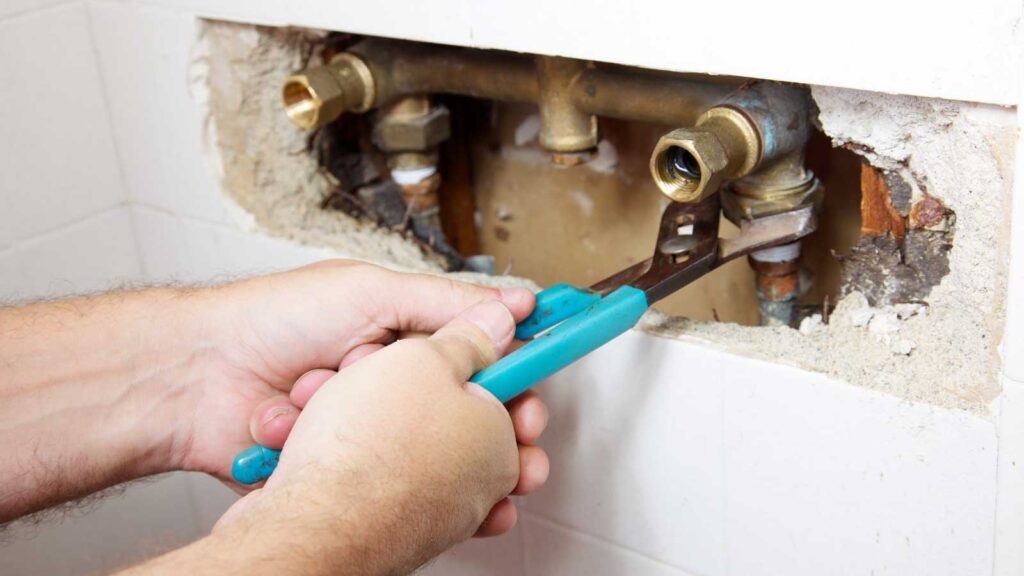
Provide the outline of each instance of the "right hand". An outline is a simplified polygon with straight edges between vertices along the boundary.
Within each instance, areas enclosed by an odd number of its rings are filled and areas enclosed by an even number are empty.
[[[235,522],[248,525],[276,520],[282,524],[302,523],[303,517],[330,522],[329,530],[339,532],[325,539],[366,551],[387,549],[389,558],[410,570],[454,544],[476,533],[486,535],[504,532],[515,523],[516,510],[507,497],[511,493],[527,493],[539,487],[547,478],[548,464],[544,451],[532,445],[547,421],[543,406],[534,395],[524,395],[506,407],[487,391],[468,381],[471,375],[497,360],[514,340],[515,320],[506,306],[491,299],[472,306],[430,337],[400,340],[330,376],[306,377],[315,382],[297,383],[293,391],[320,388],[308,400],[286,442],[278,467],[265,486],[242,498],[222,519],[217,528]],[[377,565],[384,570],[400,567],[391,563]]]

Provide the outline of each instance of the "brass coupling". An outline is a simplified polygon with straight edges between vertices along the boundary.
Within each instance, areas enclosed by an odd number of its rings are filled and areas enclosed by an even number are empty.
[[[358,56],[348,52],[335,55],[328,65],[308,68],[288,77],[283,84],[282,97],[287,116],[296,125],[305,129],[317,128],[333,121],[346,112],[366,112],[373,106],[375,98],[375,86],[373,77],[366,63]]]
[[[824,187],[814,173],[804,166],[804,155],[801,149],[788,154],[751,174],[728,185],[721,193],[721,203],[723,214],[731,221],[735,223],[799,209],[804,206],[811,205],[817,213],[824,199]]]
[[[663,193],[677,202],[697,202],[722,189],[725,182],[747,177],[754,178],[781,160],[796,154],[802,171],[802,151],[810,133],[810,100],[805,89],[768,82],[760,82],[736,90],[699,117],[694,127],[674,130],[660,139],[651,156],[650,168],[653,179]],[[775,187],[779,178],[773,175],[766,178]],[[792,175],[787,173],[785,177],[793,186]]]
[[[574,104],[572,88],[574,83],[587,68],[586,62],[579,60],[558,57],[538,56],[536,61],[538,74],[539,92],[538,105],[541,121],[539,141],[542,147],[556,154],[585,152],[596,147],[598,143],[598,124],[595,116],[580,109]]]
[[[725,181],[741,177],[749,173],[757,164],[761,156],[761,143],[757,132],[751,121],[740,111],[728,106],[719,106],[709,110],[699,117],[695,127],[677,129],[663,136],[655,146],[650,162],[650,168],[653,179],[661,191],[675,202],[697,202],[718,191]]]

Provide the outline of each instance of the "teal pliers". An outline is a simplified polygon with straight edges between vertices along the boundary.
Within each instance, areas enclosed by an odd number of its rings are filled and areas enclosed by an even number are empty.
[[[630,267],[586,289],[560,284],[538,292],[534,311],[517,326],[516,338],[530,342],[474,375],[470,380],[491,392],[503,403],[630,329],[650,306],[731,259],[761,249],[794,241],[812,232],[816,225],[812,207],[742,222],[740,237],[730,240],[718,239],[719,197],[715,194],[700,202],[691,204],[672,203],[663,211],[656,250],[651,258]],[[237,455],[232,466],[232,477],[241,484],[253,484],[268,477],[276,467],[280,451],[255,445]]]

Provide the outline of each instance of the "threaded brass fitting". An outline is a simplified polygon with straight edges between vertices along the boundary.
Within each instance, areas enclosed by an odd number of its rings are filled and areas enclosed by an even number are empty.
[[[357,56],[350,53],[342,53],[335,56],[328,65],[305,69],[286,79],[281,93],[287,117],[300,128],[313,129],[331,122],[346,112],[365,112],[373,106],[375,94],[374,81],[368,66]]]
[[[661,191],[675,202],[698,202],[718,190],[724,181],[741,177],[749,173],[757,164],[760,158],[761,145],[757,130],[748,117],[740,111],[728,106],[718,106],[707,111],[699,118],[695,127],[674,130],[661,138],[655,147],[650,160],[650,168],[653,179]]]

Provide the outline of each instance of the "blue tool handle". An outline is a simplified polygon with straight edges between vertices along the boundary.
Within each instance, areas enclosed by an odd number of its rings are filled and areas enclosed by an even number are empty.
[[[242,484],[253,484],[269,477],[277,465],[281,451],[255,444],[237,455],[233,461],[231,472],[233,479]]]
[[[581,289],[562,283],[550,287],[536,294],[536,304],[530,315],[517,325],[515,336],[517,340],[526,340],[578,313],[601,300],[601,296],[589,290]]]
[[[554,326],[551,330],[473,376],[471,380],[495,395],[501,402],[506,402],[539,382],[618,336],[632,327],[644,313],[648,306],[645,294],[640,290],[627,285],[620,288],[603,298],[595,293],[560,283],[537,294],[537,304],[532,314],[517,326],[516,339],[526,339]],[[232,477],[241,484],[252,484],[268,478],[276,467],[280,452],[256,444],[236,456],[232,466]]]
[[[568,319],[497,362],[474,375],[470,380],[478,384],[496,396],[501,402],[506,402],[544,379],[600,347],[634,326],[648,308],[646,296],[642,290],[627,285],[621,287],[584,310]]]

